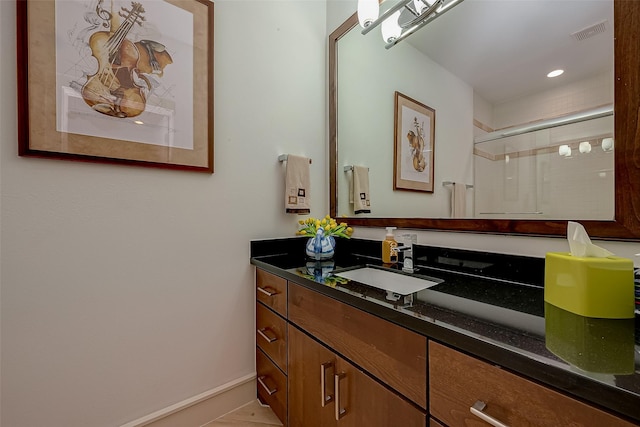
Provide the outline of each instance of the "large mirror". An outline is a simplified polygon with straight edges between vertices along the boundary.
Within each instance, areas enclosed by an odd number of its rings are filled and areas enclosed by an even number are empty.
[[[593,237],[640,240],[640,174],[639,87],[640,59],[637,45],[632,44],[639,35],[640,4],[626,1],[542,1],[466,0],[390,50],[374,32],[361,35],[355,14],[330,36],[330,198],[332,215],[347,215],[351,224],[361,225],[543,235],[565,235],[567,218],[581,221]],[[435,109],[434,173],[433,193],[404,191],[393,188],[394,142],[394,92],[400,92]],[[518,48],[500,44],[498,39],[531,43],[531,38],[539,38],[550,48],[546,33],[557,23],[567,23],[565,52],[567,75],[551,84],[546,76],[528,75],[547,55],[534,44]],[[352,173],[344,170],[353,163],[369,167],[372,213],[356,217],[347,197]],[[463,204],[467,213],[453,220],[453,184],[464,191]],[[562,16],[564,6],[574,16],[570,19]],[[481,39],[486,39],[494,49],[477,44]],[[577,192],[586,195],[586,200],[574,201]],[[546,5],[525,11],[527,5]],[[580,9],[588,15],[576,18]],[[487,25],[500,31],[487,31]],[[497,54],[511,50],[506,57]],[[574,118],[568,125],[561,121]],[[585,176],[598,178],[588,182]]]

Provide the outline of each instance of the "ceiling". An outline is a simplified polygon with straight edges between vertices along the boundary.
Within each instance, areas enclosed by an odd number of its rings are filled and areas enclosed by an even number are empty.
[[[470,84],[481,97],[495,105],[527,95],[613,70],[613,2],[609,0],[465,0],[406,39],[403,43],[409,43],[451,72]],[[604,22],[604,30],[580,41],[572,34]],[[562,76],[551,79],[545,76],[548,72],[559,68],[566,70]]]

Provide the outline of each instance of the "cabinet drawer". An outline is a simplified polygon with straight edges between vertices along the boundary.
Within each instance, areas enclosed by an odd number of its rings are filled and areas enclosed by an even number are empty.
[[[289,283],[289,320],[352,361],[424,409],[427,401],[426,380],[426,355],[427,347],[426,338],[377,317],[295,284]]]
[[[287,378],[269,359],[259,348],[256,348],[256,357],[257,387],[258,397],[264,402],[269,405],[278,418],[280,419],[285,427],[287,426]]]
[[[432,418],[430,418],[429,423],[429,427],[446,427],[444,426],[434,419]]]
[[[286,321],[274,313],[258,302],[256,305],[256,343],[277,365],[281,369],[286,373],[287,367],[287,330]]]
[[[436,343],[429,342],[429,371],[430,413],[450,427],[474,425],[487,425],[469,410],[478,401],[486,403],[483,413],[510,426],[534,425],[538,427],[554,427],[561,426],[584,427],[600,426],[615,427],[632,427],[633,425],[614,416],[562,394],[499,368]]]
[[[287,281],[284,279],[260,269],[256,269],[256,299],[274,310],[284,317],[287,318]]]

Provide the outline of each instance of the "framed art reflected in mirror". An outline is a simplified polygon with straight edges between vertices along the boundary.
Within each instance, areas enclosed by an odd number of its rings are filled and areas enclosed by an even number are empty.
[[[394,190],[406,190],[432,193],[434,189],[433,179],[434,175],[435,111],[435,110],[401,93],[396,91],[394,98],[395,111],[394,116],[394,177],[393,186]]]

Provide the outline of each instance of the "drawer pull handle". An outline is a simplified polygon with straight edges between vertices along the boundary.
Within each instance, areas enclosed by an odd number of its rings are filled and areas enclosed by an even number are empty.
[[[257,379],[258,383],[262,386],[269,395],[272,395],[277,392],[277,389],[275,388],[270,388],[266,383],[266,376],[259,376]]]
[[[277,341],[277,336],[275,336],[271,337],[267,335],[267,332],[271,332],[271,334],[276,335],[267,328],[261,328],[263,329],[258,329],[257,332],[260,336],[264,338],[268,343],[273,343],[271,342]]]
[[[490,424],[495,427],[509,427],[508,425],[503,423],[495,418],[492,417],[484,412],[483,412],[487,405],[478,399],[472,407],[470,407],[470,412],[479,418]]]
[[[336,374],[334,376],[335,384],[334,382],[335,390],[335,418],[337,422],[347,413],[346,409],[341,407],[340,402],[340,381],[347,376],[343,371],[342,373]]]
[[[333,362],[326,362],[321,364],[321,394],[322,399],[321,406],[324,407],[329,403],[333,401],[335,395],[331,394],[327,394],[327,386],[326,382],[327,376],[327,371],[329,368],[333,368]]]
[[[257,290],[265,295],[270,297],[278,294],[274,290],[273,292],[268,290],[270,288],[266,287],[265,288],[259,287],[257,287]]]

